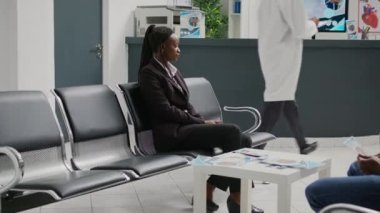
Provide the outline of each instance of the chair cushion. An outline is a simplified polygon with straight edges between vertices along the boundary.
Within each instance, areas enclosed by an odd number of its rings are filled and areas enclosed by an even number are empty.
[[[123,172],[115,171],[76,171],[72,172],[62,173],[39,179],[28,181],[22,182],[15,187],[16,189],[29,190],[50,190],[56,193],[59,197],[63,199],[68,197],[102,189],[127,182],[126,176]]]
[[[251,137],[252,143],[251,147],[255,147],[260,145],[265,144],[269,141],[277,138],[273,135],[269,133],[265,132],[253,132],[255,133],[246,134]]]
[[[188,163],[185,158],[179,156],[173,155],[150,155],[152,156],[147,156],[135,157],[128,159],[115,162],[111,164],[95,167],[91,170],[132,170],[136,173],[142,178],[158,173],[160,173],[188,165]]]
[[[185,150],[183,151],[167,152],[165,152],[165,154],[169,154],[183,156],[187,156],[191,158],[196,158],[198,155],[213,156],[214,154],[212,150],[208,151],[204,150]]]

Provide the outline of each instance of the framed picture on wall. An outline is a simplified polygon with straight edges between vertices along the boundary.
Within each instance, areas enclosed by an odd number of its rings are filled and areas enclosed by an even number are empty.
[[[346,21],[348,17],[348,0],[304,0],[304,4],[306,13],[308,18],[312,18],[315,17],[319,19],[318,30],[320,32],[346,32]]]
[[[358,12],[358,27],[359,32],[365,31],[371,33],[380,33],[379,18],[380,0],[357,0],[359,1]]]

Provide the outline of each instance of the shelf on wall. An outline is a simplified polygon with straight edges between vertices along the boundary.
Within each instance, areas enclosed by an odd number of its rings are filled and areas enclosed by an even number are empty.
[[[231,38],[240,38],[241,36],[241,13],[236,13],[235,11],[235,7],[234,5],[236,0],[228,0],[228,20],[229,18],[228,25],[228,37]],[[243,6],[241,3],[241,7]]]

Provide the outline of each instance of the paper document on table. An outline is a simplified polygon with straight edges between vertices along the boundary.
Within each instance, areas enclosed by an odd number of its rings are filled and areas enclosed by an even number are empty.
[[[209,163],[207,163],[207,159],[208,160],[212,158],[207,156],[198,155],[196,158],[191,161],[191,164],[194,165],[209,165]]]
[[[251,157],[243,155],[236,153],[231,153],[227,155],[225,155],[217,156],[210,159],[207,162],[213,165],[224,166],[240,166],[252,161],[254,160]]]
[[[358,154],[359,154],[367,156],[367,155],[364,151],[361,144],[352,136],[350,137],[344,141],[343,142],[344,145],[348,147],[354,151]]]
[[[267,164],[271,166],[278,166],[282,168],[291,167],[289,168],[294,168],[311,169],[321,167],[323,164],[321,162],[310,160],[297,160],[282,158],[269,158],[267,159],[262,161],[262,163]]]
[[[193,165],[206,165],[225,166],[240,166],[245,164],[254,160],[252,157],[247,156],[236,153],[227,153],[229,154],[212,157],[199,156],[195,159],[191,161],[192,166]]]
[[[233,153],[237,153],[248,156],[252,158],[255,158],[257,160],[263,160],[267,158],[268,156],[267,154],[261,153],[254,149],[247,148],[243,148],[238,150],[233,151]]]

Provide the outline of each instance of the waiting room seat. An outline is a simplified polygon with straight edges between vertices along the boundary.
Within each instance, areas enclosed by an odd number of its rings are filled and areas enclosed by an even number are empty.
[[[134,127],[135,141],[131,141],[131,145],[136,149],[136,151],[143,155],[148,155],[157,153],[154,146],[150,120],[143,100],[140,93],[138,82],[130,82],[130,83],[118,85],[124,95],[129,111],[129,115]],[[190,92],[190,102],[194,107],[196,111],[206,119],[218,119],[222,120],[222,111],[216,96],[210,82],[203,78],[186,78],[185,80]],[[260,115],[256,109],[256,114],[257,120],[254,126],[245,132],[251,136],[253,143],[253,147],[260,145],[269,141],[276,137],[268,133],[257,133],[255,131],[260,124]],[[192,152],[184,152],[178,154],[188,155],[192,157],[196,157],[199,154],[211,155],[222,152],[216,148],[205,153],[195,150]],[[249,110],[248,107],[226,107],[226,110],[233,111],[245,111]]]
[[[119,171],[74,171],[67,163],[64,155],[62,135],[58,126],[57,121],[48,101],[42,92],[34,91],[12,91],[10,92],[0,92],[0,146],[2,150],[6,150],[15,157],[15,164],[11,163],[4,155],[0,156],[0,183],[4,179],[9,178],[16,170],[16,179],[13,187],[2,194],[2,213],[16,212],[32,208],[60,200],[77,196],[124,183],[130,180],[130,177]]]
[[[154,145],[151,125],[150,118],[140,92],[138,84],[139,83],[133,82],[132,83],[122,84],[118,84],[119,88],[122,92],[128,109],[128,119],[134,130],[134,138],[133,136],[130,142],[130,145],[137,154],[144,156],[154,155],[158,153],[157,152]],[[170,154],[174,154],[186,157],[190,160],[196,157],[200,154],[210,156],[222,153],[222,152],[219,148],[215,147],[214,149],[206,150],[198,150],[182,151],[170,152]]]
[[[60,107],[71,144],[73,156],[72,163],[76,168],[87,170],[121,170],[137,179],[143,178],[175,169],[183,167],[188,165],[188,161],[180,156],[170,155],[134,156],[128,145],[128,128],[116,95],[108,86],[102,85],[70,87],[54,89],[54,93],[59,107]]]
[[[377,213],[380,211],[377,211],[363,207],[355,205],[342,203],[337,203],[339,204],[332,204],[324,208],[319,212],[322,213]]]
[[[185,78],[185,81],[189,89],[190,93],[190,102],[198,113],[199,113],[206,119],[216,119],[223,120],[222,111],[219,102],[210,82],[206,79],[202,77],[196,78]],[[271,140],[275,139],[276,137],[270,133],[264,132],[258,132],[256,131],[259,127],[261,123],[261,117],[259,111],[253,107],[247,106],[232,107],[230,106],[224,106],[223,109],[228,112],[243,112],[247,113],[253,117],[253,125],[249,128],[247,130],[243,130],[243,134],[244,133],[251,137],[252,143],[252,147],[256,147],[266,143]]]

